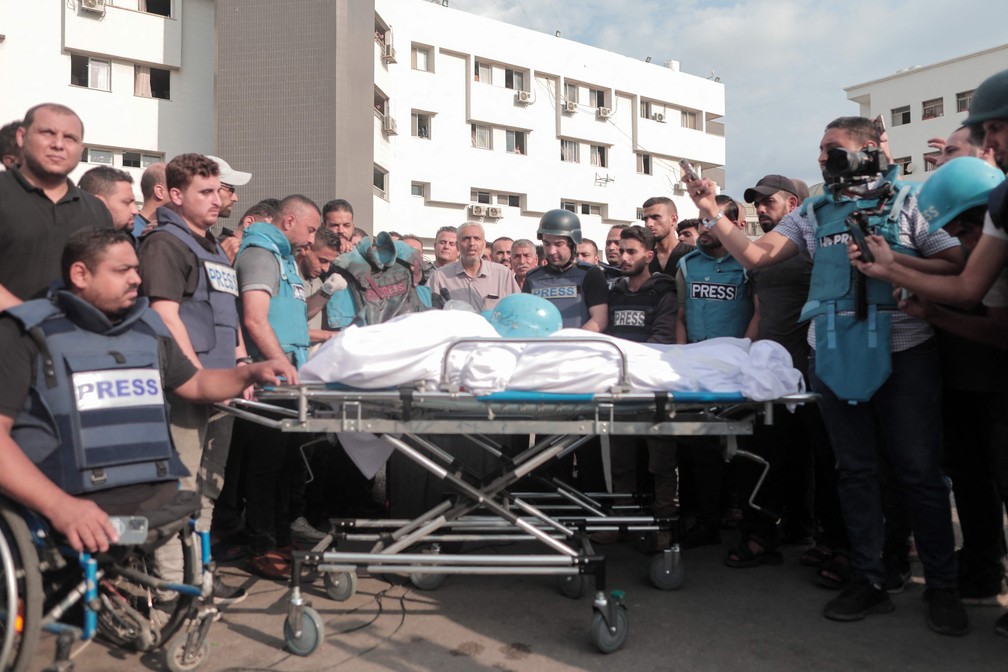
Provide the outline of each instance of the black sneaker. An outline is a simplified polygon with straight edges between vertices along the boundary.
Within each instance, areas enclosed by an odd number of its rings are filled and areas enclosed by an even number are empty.
[[[885,576],[884,587],[887,593],[892,594],[897,594],[902,592],[911,578],[911,573],[909,561],[885,558]]]
[[[894,605],[886,592],[880,587],[873,584],[863,577],[856,577],[850,586],[843,591],[835,598],[826,604],[823,610],[823,615],[829,619],[839,621],[855,621],[864,619],[868,614],[875,614],[888,613],[894,611]]]
[[[220,581],[220,579],[215,578],[213,586],[214,596],[214,603],[219,606],[227,606],[241,602],[247,598],[247,591],[241,587],[230,587]]]
[[[929,604],[927,623],[931,630],[939,634],[954,636],[962,636],[968,633],[970,629],[968,617],[957,590],[953,588],[927,588],[924,595]]]

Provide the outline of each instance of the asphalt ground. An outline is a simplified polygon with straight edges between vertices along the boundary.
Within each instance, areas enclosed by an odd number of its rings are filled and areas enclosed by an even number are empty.
[[[1008,669],[1008,640],[993,633],[993,623],[1004,611],[996,607],[968,607],[973,631],[963,638],[944,637],[928,631],[920,565],[914,565],[914,582],[894,598],[896,611],[852,623],[835,623],[820,616],[823,605],[837,593],[813,585],[813,569],[799,565],[800,548],[784,548],[784,564],[744,569],[726,568],[722,559],[738,532],[725,532],[723,544],[684,552],[685,581],[679,590],[656,590],[648,579],[649,558],[628,545],[605,546],[609,588],[624,590],[630,625],[624,648],[608,656],[598,652],[590,641],[592,590],[577,600],[561,596],[553,576],[449,576],[437,590],[421,592],[404,579],[361,576],[354,596],[346,602],[333,602],[326,596],[321,579],[310,582],[305,591],[325,623],[325,640],[313,655],[301,658],[284,650],[283,629],[288,593],[284,585],[252,577],[236,565],[221,569],[226,583],[246,586],[249,599],[229,608],[210,633],[210,655],[199,669],[208,671],[279,670],[423,671],[618,670],[650,671],[709,670],[718,672],[804,670],[1002,671]],[[111,649],[98,640],[75,653],[76,670],[136,670],[161,668],[158,657]],[[48,637],[41,642],[33,669],[42,670],[50,661],[54,641]],[[479,553],[514,553],[515,547],[478,548]]]

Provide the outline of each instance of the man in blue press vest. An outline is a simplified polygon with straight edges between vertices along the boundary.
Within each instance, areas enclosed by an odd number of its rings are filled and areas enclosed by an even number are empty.
[[[321,223],[321,213],[316,204],[304,196],[294,195],[282,199],[270,223],[258,222],[246,228],[235,264],[241,300],[242,323],[253,359],[284,358],[299,367],[307,358],[309,346],[308,307],[304,283],[299,273],[296,255],[301,248],[313,244],[316,232]],[[291,487],[304,487],[299,452],[287,447],[287,438],[280,432],[260,434],[262,440],[249,441],[246,447],[246,524],[250,537],[250,569],[265,578],[280,580],[289,577],[290,567],[289,557],[281,549],[290,544],[290,524],[294,518],[289,510]],[[328,297],[320,293],[311,299],[324,303]],[[291,482],[291,478],[301,479],[300,484]]]
[[[941,383],[938,356],[933,331],[925,322],[897,312],[891,284],[856,273],[848,258],[848,244],[871,232],[884,236],[899,252],[899,263],[930,273],[957,274],[964,261],[958,243],[944,232],[929,233],[912,188],[897,180],[898,166],[890,166],[881,150],[880,130],[866,117],[841,117],[828,124],[821,141],[819,160],[830,193],[807,201],[756,242],[729,224],[714,199],[715,185],[707,179],[694,182],[687,187],[708,227],[714,227],[727,250],[748,269],[788,259],[804,249],[813,256],[811,289],[803,316],[813,319],[808,338],[815,352],[809,365],[812,388],[821,395],[820,404],[838,463],[840,501],[852,548],[853,582],[824,608],[823,615],[831,620],[850,621],[893,610],[894,605],[882,586],[886,575],[882,557],[884,526],[879,478],[880,450],[886,450],[909,506],[919,556],[924,567],[929,628],[943,635],[963,635],[969,631],[969,621],[956,589],[957,571],[949,495],[941,474]]]
[[[608,324],[608,286],[604,275],[598,267],[579,261],[576,254],[577,247],[582,241],[580,222],[576,214],[565,209],[557,209],[546,212],[540,221],[537,237],[542,243],[548,264],[528,271],[521,291],[550,300],[560,310],[565,328],[582,328],[590,331],[603,332]]]
[[[137,257],[129,233],[112,229],[85,229],[71,235],[62,257],[63,287],[46,298],[29,301],[0,314],[0,456],[0,492],[42,514],[75,550],[104,551],[118,539],[108,515],[141,515],[174,499],[185,470],[172,446],[164,388],[191,402],[212,403],[233,397],[254,383],[277,384],[288,368],[281,360],[228,369],[200,370],[185,356],[156,312],[149,309],[147,298],[136,298],[140,280]]]

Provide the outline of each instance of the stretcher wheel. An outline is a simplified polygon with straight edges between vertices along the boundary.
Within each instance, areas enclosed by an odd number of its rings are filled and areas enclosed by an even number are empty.
[[[357,576],[355,572],[347,571],[327,572],[323,578],[324,587],[329,598],[335,601],[340,602],[348,600],[355,594],[357,587]]]
[[[443,583],[446,578],[446,574],[434,573],[412,572],[409,577],[412,584],[415,588],[424,591],[432,591],[437,589]]]
[[[310,607],[304,607],[302,614],[302,632],[300,637],[295,637],[293,628],[290,623],[289,619],[285,619],[284,626],[284,641],[289,651],[300,656],[308,656],[315,652],[322,642],[324,635],[324,624],[318,612]]]
[[[623,606],[619,606],[616,611],[615,633],[611,631],[601,612],[596,611],[591,624],[591,638],[593,643],[600,652],[607,654],[612,653],[620,649],[624,644],[628,634],[629,624],[626,610]]]
[[[173,672],[186,672],[197,669],[209,654],[209,643],[204,639],[196,649],[187,655],[186,647],[189,636],[188,632],[184,630],[170,640],[165,649],[165,662],[167,669]]]
[[[653,586],[661,590],[671,591],[679,589],[683,584],[685,577],[685,569],[681,562],[676,561],[672,563],[670,568],[666,568],[664,554],[661,553],[654,556],[651,561],[649,571],[649,575]]]
[[[579,599],[584,595],[585,587],[585,583],[584,576],[580,574],[574,574],[572,575],[561,575],[557,577],[557,585],[559,590],[562,595],[571,599]]]
[[[29,668],[35,656],[37,643],[40,635],[43,612],[44,592],[38,554],[33,544],[31,533],[24,520],[4,500],[0,499],[0,533],[3,537],[2,568],[0,575],[0,607],[3,611],[0,621],[0,660],[4,672],[21,672]]]

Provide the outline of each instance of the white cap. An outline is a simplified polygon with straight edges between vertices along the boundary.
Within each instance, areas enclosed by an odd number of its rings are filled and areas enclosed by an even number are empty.
[[[245,186],[251,179],[253,174],[245,172],[234,170],[227,162],[220,158],[212,155],[207,155],[207,158],[217,163],[219,167],[220,173],[219,177],[221,182],[232,186]]]

